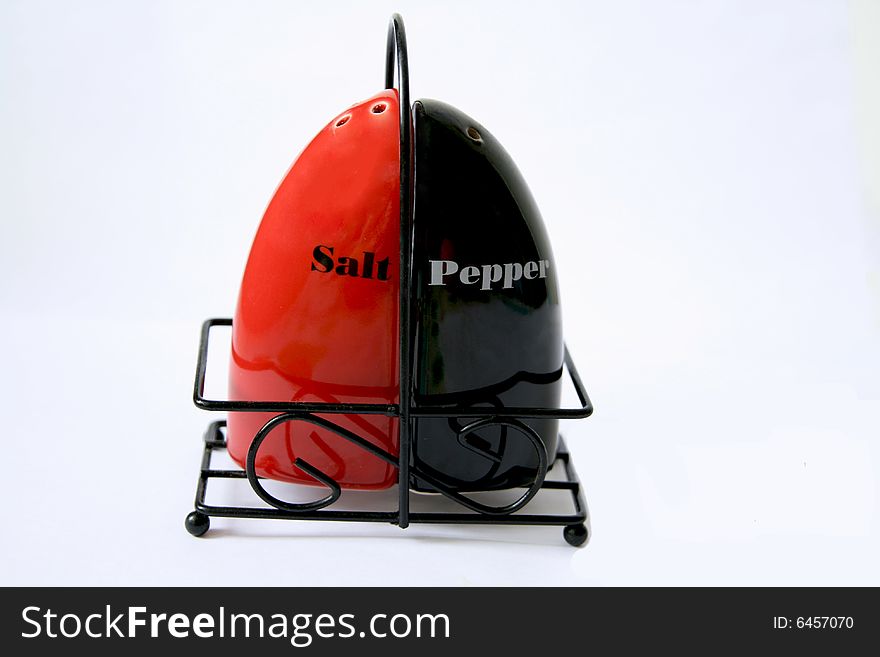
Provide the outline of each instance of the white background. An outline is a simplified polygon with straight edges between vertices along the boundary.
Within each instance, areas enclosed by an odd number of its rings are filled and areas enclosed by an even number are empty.
[[[384,584],[880,584],[878,500],[880,449],[880,203],[876,45],[880,38],[877,4],[866,2],[352,2],[8,2],[0,2],[0,385],[3,445],[0,584],[248,584],[261,585]],[[395,9],[403,13],[409,37],[412,96],[444,99],[488,126],[517,161],[545,216],[561,277],[567,340],[595,403],[595,416],[565,428],[591,507],[594,537],[583,551],[566,546],[558,529],[411,527],[215,520],[205,539],[193,539],[182,528],[196,484],[201,434],[211,418],[189,401],[199,325],[205,317],[231,315],[249,245],[271,193],[297,154],[330,117],[382,88],[386,24]]]

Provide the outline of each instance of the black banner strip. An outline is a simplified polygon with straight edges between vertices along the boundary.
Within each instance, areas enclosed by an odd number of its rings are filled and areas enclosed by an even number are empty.
[[[474,589],[424,588],[5,588],[0,606],[1,644],[19,654],[28,649],[83,649],[90,655],[116,655],[128,645],[152,649],[196,648],[214,654],[230,654],[252,649],[260,655],[290,654],[337,655],[365,650],[387,654],[434,655],[478,654],[544,655],[633,650],[713,653],[719,650],[815,650],[852,651],[880,640],[880,607],[875,589],[831,588],[676,588],[564,589],[518,588]]]

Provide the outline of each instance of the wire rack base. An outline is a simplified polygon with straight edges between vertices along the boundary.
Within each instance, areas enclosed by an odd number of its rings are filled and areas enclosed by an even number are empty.
[[[211,467],[215,453],[226,450],[225,419],[211,422],[204,436],[204,445],[193,511],[186,516],[185,527],[193,536],[202,536],[210,529],[210,517],[228,518],[317,521],[377,522],[399,525],[399,511],[336,510],[328,507],[315,510],[293,511],[263,506],[224,506],[209,504],[207,498],[209,481],[220,479],[234,479],[248,481],[247,472],[242,468],[223,469]],[[539,491],[561,490],[571,493],[571,512],[555,514],[518,512],[510,515],[494,516],[473,512],[409,511],[408,523],[440,524],[509,525],[562,526],[565,541],[576,548],[586,545],[590,536],[589,514],[580,482],[561,435],[554,465],[559,465],[564,478],[560,480],[543,480]]]

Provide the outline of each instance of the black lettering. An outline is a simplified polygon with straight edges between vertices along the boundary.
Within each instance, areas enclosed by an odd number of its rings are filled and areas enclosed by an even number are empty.
[[[371,252],[364,252],[364,259],[363,272],[362,277],[366,279],[372,279],[374,260],[375,255]]]
[[[357,277],[358,275],[358,260],[352,257],[341,256],[338,260],[338,265],[335,272],[339,275],[347,275]]]
[[[334,263],[332,256],[334,251],[333,247],[319,245],[314,248],[313,255],[314,261],[311,265],[311,271],[317,271],[323,273],[327,273],[332,270]]]
[[[378,265],[377,278],[379,280],[385,281],[389,280],[388,275],[389,262],[389,258],[387,257],[379,261]]]
[[[363,266],[361,270],[358,258],[347,256],[340,256],[334,260],[335,247],[324,245],[316,245],[313,251],[313,261],[310,265],[310,270],[322,273],[335,273],[340,276],[361,277],[368,279],[373,279],[374,275],[377,280],[385,281],[389,280],[390,258],[387,257],[377,262],[375,252],[363,251]]]

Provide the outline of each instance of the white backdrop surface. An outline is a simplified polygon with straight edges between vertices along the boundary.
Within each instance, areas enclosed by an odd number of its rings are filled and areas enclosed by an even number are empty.
[[[880,458],[880,93],[876,79],[880,10],[869,2],[342,2],[10,2],[0,1],[0,328],[4,471],[0,584],[506,585],[583,584],[880,584],[878,501]],[[444,99],[482,122],[506,145],[535,194],[553,242],[562,287],[566,337],[597,410],[591,419],[565,427],[593,516],[593,540],[583,551],[567,547],[556,529],[413,527],[216,520],[202,541],[188,536],[181,522],[192,505],[202,432],[210,418],[190,402],[198,328],[204,317],[231,315],[246,254],[266,203],[295,156],[329,118],[381,88],[386,23],[393,10],[403,13],[409,37],[412,96]]]

